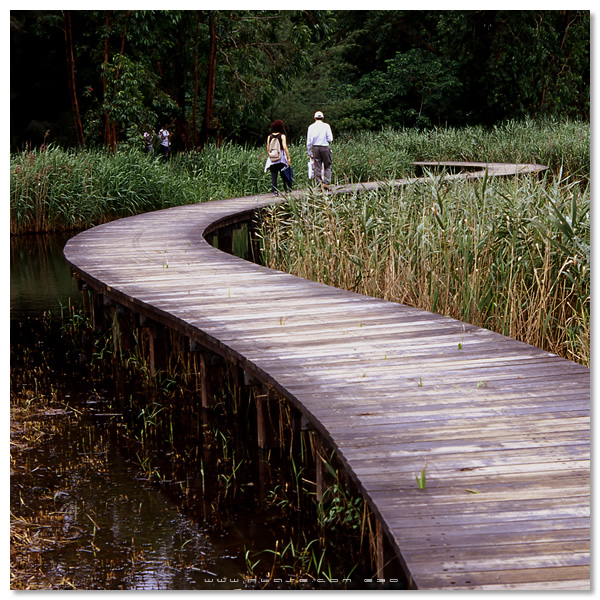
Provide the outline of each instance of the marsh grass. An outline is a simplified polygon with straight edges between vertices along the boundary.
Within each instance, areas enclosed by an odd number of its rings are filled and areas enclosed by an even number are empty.
[[[378,192],[324,198],[307,192],[306,198],[265,212],[263,233],[267,264],[333,285],[438,312],[509,335],[589,365],[590,261],[590,126],[584,123],[523,121],[482,128],[383,131],[336,139],[333,147],[335,183],[394,180],[414,174],[413,161],[446,160],[505,162],[536,162],[550,167],[543,180],[531,177],[448,183],[435,173],[424,183],[397,189],[383,184]],[[167,162],[134,150],[118,150],[114,155],[97,150],[75,152],[53,147],[11,155],[11,233],[80,229],[119,217],[179,205],[265,192],[270,189],[269,175],[263,172],[265,153],[261,147],[253,149],[226,144],[220,147],[209,146],[200,152],[177,155]],[[296,188],[308,187],[306,148],[301,143],[291,148]]]
[[[110,327],[94,347],[95,361],[88,363],[89,373],[98,376],[111,371],[117,384],[110,400],[110,411],[120,415],[111,430],[138,465],[140,474],[176,501],[183,511],[193,515],[214,531],[248,515],[260,516],[263,525],[256,522],[244,548],[246,572],[240,575],[247,588],[286,589],[336,589],[347,586],[341,579],[357,571],[363,579],[374,571],[374,517],[355,487],[348,481],[333,451],[328,450],[325,464],[332,482],[317,501],[315,465],[318,444],[314,431],[299,428],[300,414],[282,397],[272,404],[269,413],[275,436],[282,440],[267,450],[259,450],[256,435],[256,402],[262,391],[241,384],[234,368],[224,367],[210,408],[201,410],[198,403],[199,382],[189,356],[175,358],[173,351],[168,369],[149,376],[147,348],[140,334],[134,347],[122,351],[115,339],[116,328]],[[74,314],[66,318],[63,333],[76,349],[82,332],[91,329],[88,319],[73,319]],[[171,340],[172,346],[181,342],[176,337]]]
[[[333,175],[336,182],[343,183],[371,180],[380,181],[405,177],[414,171],[412,163],[416,161],[458,161],[481,162],[539,163],[549,167],[552,172],[562,171],[581,178],[589,177],[590,159],[590,126],[586,123],[548,120],[541,122],[527,120],[523,121],[510,121],[488,128],[476,126],[462,128],[440,127],[425,131],[413,129],[390,130],[386,129],[376,133],[364,133],[348,138],[339,138],[333,144]]]
[[[384,187],[376,191],[337,196],[308,195],[303,199],[266,209],[261,217],[265,264],[310,279],[371,296],[422,308],[490,329],[589,365],[590,355],[590,190],[586,182],[560,176],[448,181],[433,173],[425,182],[400,188]]]
[[[82,229],[113,219],[178,205],[208,201],[218,198],[247,195],[265,191],[257,152],[229,145],[218,148],[210,146],[201,152],[174,156],[169,162],[134,150],[120,150],[113,154],[98,150],[82,151],[71,151],[51,146],[37,151],[26,151],[11,156],[10,221],[12,234]]]
[[[207,146],[202,151],[175,155],[168,162],[133,149],[120,149],[114,154],[99,150],[72,151],[50,145],[38,150],[11,154],[10,197],[10,218],[11,234],[82,229],[116,218],[182,204],[194,203],[266,192],[270,191],[270,175],[264,173],[265,155],[264,147],[250,148],[227,143],[219,147]],[[589,177],[590,151],[590,128],[588,124],[572,122],[511,122],[494,127],[438,128],[428,131],[408,129],[365,133],[352,137],[337,136],[333,146],[333,181],[342,183],[372,180],[381,181],[402,178],[414,174],[413,161],[451,160],[505,162],[536,162],[549,166],[553,172],[562,171],[583,179]],[[295,189],[309,186],[307,165],[308,159],[304,142],[291,146]]]

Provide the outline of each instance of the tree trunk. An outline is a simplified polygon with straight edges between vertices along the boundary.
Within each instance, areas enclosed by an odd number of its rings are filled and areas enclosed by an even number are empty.
[[[108,108],[106,107],[107,89],[107,84],[106,69],[108,68],[109,56],[109,38],[110,16],[110,11],[107,11],[106,15],[104,45],[104,63],[103,86],[103,90],[105,106],[104,115],[104,145],[110,148],[116,148],[116,129],[113,123],[111,123]]]
[[[76,141],[78,146],[84,147],[85,143],[83,131],[77,96],[75,77],[75,62],[70,11],[63,11],[66,48],[66,55],[68,79],[70,96],[71,100]]]
[[[216,30],[214,20],[214,13],[212,10],[209,15],[210,45],[207,82],[206,99],[203,125],[201,135],[201,144],[203,145],[207,142],[211,129],[211,125],[215,91],[216,77],[216,65],[217,41]]]
[[[198,75],[198,53],[199,33],[200,11],[196,11],[196,31],[194,51],[194,91],[192,124],[193,136],[193,143],[194,147],[197,146],[199,139],[197,125],[197,113],[198,91],[199,86]]]

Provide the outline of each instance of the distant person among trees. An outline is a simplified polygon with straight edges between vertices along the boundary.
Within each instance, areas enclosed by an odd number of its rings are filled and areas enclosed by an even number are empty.
[[[279,195],[277,186],[279,173],[291,165],[291,161],[284,130],[284,122],[281,120],[275,120],[271,125],[271,132],[267,138],[267,160],[265,166],[265,172],[269,169],[271,173],[271,192],[275,195]],[[282,179],[285,191],[291,190],[291,182],[282,172]]]
[[[151,134],[147,131],[145,131],[143,135],[144,142],[145,146],[145,151],[150,155],[153,151],[153,145],[152,134]]]
[[[167,124],[159,131],[158,135],[162,154],[165,159],[169,158],[171,145],[170,143],[171,135],[167,128]]]
[[[317,111],[314,116],[315,122],[309,126],[307,134],[307,147],[308,155],[312,158],[314,167],[314,172],[317,182],[323,185],[325,189],[328,189],[331,181],[331,171],[332,159],[331,150],[329,145],[333,140],[332,130],[329,124],[324,121],[324,116],[321,111]]]

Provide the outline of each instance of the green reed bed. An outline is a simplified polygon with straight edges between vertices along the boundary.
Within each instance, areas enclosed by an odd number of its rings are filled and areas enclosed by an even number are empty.
[[[124,147],[113,154],[100,149],[74,151],[52,146],[43,149],[12,154],[10,174],[10,212],[11,234],[19,233],[82,229],[116,218],[172,206],[261,193],[270,191],[270,175],[264,173],[265,147],[248,148],[226,143],[219,147],[209,145],[200,151],[174,155],[169,161]],[[590,149],[590,124],[552,121],[540,122],[509,122],[495,127],[439,128],[428,131],[409,129],[365,133],[350,137],[337,134],[333,147],[333,181],[339,183],[402,178],[414,174],[413,161],[450,160],[512,162],[536,162],[549,166],[554,173],[560,170],[584,178],[589,177]],[[307,165],[308,159],[303,139],[290,147],[295,176],[295,189],[309,186]]]
[[[41,150],[29,151],[11,155],[10,195],[11,199],[11,233],[43,232],[86,228],[112,219],[173,206],[255,193],[265,190],[262,170],[257,151],[225,144],[222,148],[208,147],[202,151],[173,156],[169,161],[134,150],[119,150],[113,154],[101,150],[73,151],[51,146]]]
[[[539,180],[532,177],[444,182],[441,175],[431,175],[426,182],[395,189],[390,186],[375,192],[338,196],[313,195],[265,210],[260,219],[266,265],[337,287],[418,307],[485,327],[589,365],[590,357],[590,186],[575,179],[547,176]]]
[[[547,166],[554,172],[561,170],[584,177],[589,176],[590,162],[590,124],[578,122],[558,122],[510,121],[503,124],[488,128],[477,126],[461,128],[437,128],[426,131],[419,131],[414,129],[386,130],[376,133],[364,133],[348,138],[340,137],[333,143],[333,178],[340,183],[374,180],[398,179],[413,174],[413,161],[453,161],[486,162],[535,162]]]

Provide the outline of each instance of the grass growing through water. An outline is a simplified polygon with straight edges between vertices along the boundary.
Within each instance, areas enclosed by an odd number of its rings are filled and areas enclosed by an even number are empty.
[[[590,192],[588,183],[564,177],[489,179],[474,181],[445,181],[433,174],[423,183],[337,197],[314,195],[265,210],[261,217],[265,265],[341,288],[414,306],[485,327],[589,366],[590,358]]]
[[[327,589],[360,586],[365,577],[371,577],[374,570],[374,518],[360,495],[343,476],[332,452],[328,454],[326,465],[331,484],[318,502],[315,467],[317,439],[313,431],[299,427],[300,415],[283,399],[274,400],[269,413],[275,437],[282,439],[267,450],[258,450],[256,401],[262,390],[246,386],[232,365],[212,366],[220,371],[219,384],[211,391],[211,407],[202,410],[199,405],[200,386],[193,353],[180,354],[180,339],[164,334],[163,341],[170,339],[169,363],[165,370],[156,370],[153,375],[148,365],[148,349],[141,327],[133,326],[136,344],[127,350],[116,342],[114,322],[106,318],[107,333],[94,332],[91,347],[79,344],[79,338],[87,339],[91,323],[78,315],[71,315],[63,322],[63,335],[73,350],[83,350],[91,376],[101,378],[110,372],[115,385],[105,414],[113,415],[107,426],[137,465],[141,475],[176,501],[182,511],[216,532],[227,531],[236,520],[252,519],[253,536],[244,539],[245,572],[240,571],[241,582],[248,588]],[[232,541],[231,553],[235,554],[236,541]],[[394,585],[402,585],[400,574]]]

